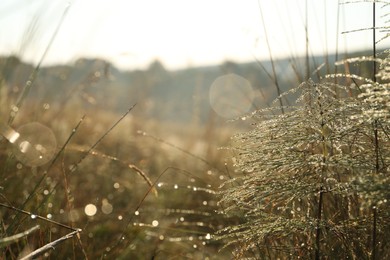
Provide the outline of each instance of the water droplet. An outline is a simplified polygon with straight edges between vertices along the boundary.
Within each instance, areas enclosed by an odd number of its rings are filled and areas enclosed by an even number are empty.
[[[195,248],[196,250],[197,246],[196,243],[195,245],[194,243],[193,248]]]
[[[50,104],[46,103],[44,103],[43,106],[44,109],[47,110],[50,108]]]
[[[207,201],[203,201],[203,203],[202,204],[206,206],[208,203]]]
[[[205,239],[209,240],[210,238],[211,240],[211,235],[212,234],[208,233],[207,234],[205,237]]]
[[[155,227],[156,227],[160,224],[159,223],[157,220],[153,220],[152,222],[152,226]]]
[[[135,211],[134,214],[137,216],[140,214],[139,211]]]
[[[11,110],[14,112],[18,112],[19,108],[16,106],[12,106]]]
[[[174,186],[174,189],[178,189],[178,185],[176,183]]]
[[[52,219],[52,214],[48,213],[50,214],[47,214],[47,218],[50,219]]]
[[[48,190],[44,190],[43,193],[44,195],[48,195],[49,193],[49,191]]]
[[[114,183],[113,187],[116,189],[119,189],[120,185],[119,183]]]
[[[36,215],[32,214],[31,215],[31,219],[36,219],[38,217]]]
[[[160,240],[164,240],[165,237],[162,235],[160,235],[159,238]]]
[[[97,207],[93,204],[88,204],[87,206],[86,204],[84,211],[87,216],[94,216],[97,212]]]
[[[122,220],[123,219],[122,215],[118,215],[118,220]]]

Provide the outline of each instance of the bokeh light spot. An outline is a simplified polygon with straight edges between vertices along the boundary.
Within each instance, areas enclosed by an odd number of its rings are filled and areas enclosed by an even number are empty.
[[[53,157],[56,151],[57,142],[54,134],[51,129],[41,124],[36,122],[32,122],[21,126],[17,131],[19,137],[15,140],[14,153],[16,157],[19,161],[25,165],[30,166],[39,166],[44,164],[50,161]]]
[[[242,77],[236,74],[231,73],[223,76],[218,77],[212,84],[210,88],[209,94],[209,98],[210,104],[214,111],[219,115],[227,119],[232,119],[240,116],[248,112],[252,106],[252,102],[254,97],[254,92],[251,85],[249,81]]]
[[[86,204],[84,211],[87,216],[94,216],[97,212],[97,207],[93,204],[88,204],[87,206]]]

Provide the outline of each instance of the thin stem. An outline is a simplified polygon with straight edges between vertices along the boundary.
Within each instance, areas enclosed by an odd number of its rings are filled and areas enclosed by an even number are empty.
[[[308,80],[310,76],[310,68],[309,51],[309,40],[308,23],[308,4],[307,0],[306,0],[305,5],[305,40],[305,44],[306,50],[305,48],[306,54],[305,53],[306,57],[306,78],[304,79]]]
[[[377,83],[376,70],[376,60],[375,62],[376,56],[376,4],[374,0],[373,5],[373,11],[372,9],[373,15],[373,60],[374,58],[373,67],[373,73],[372,78],[375,85]],[[377,259],[376,258],[376,254],[377,232],[377,209],[375,205],[373,206],[373,210],[372,243],[372,250],[371,255],[373,260]],[[378,122],[376,119],[374,122],[374,132],[375,160],[375,173],[378,174],[379,172],[379,148],[378,127]]]
[[[8,120],[8,124],[11,125],[15,118],[23,103],[25,99],[29,93],[36,79],[37,75],[40,70],[41,65],[52,45],[57,35],[69,10],[70,6],[69,4],[64,11],[56,28],[52,36],[41,57],[41,58],[31,74],[30,74],[29,78],[24,87],[16,103],[13,107],[10,113]]]
[[[266,27],[263,14],[261,5],[260,0],[258,2],[261,17],[264,31],[265,33],[266,41],[272,67],[274,84],[276,88],[279,102],[280,104],[282,114],[284,114],[283,102],[282,100],[280,87],[277,79],[275,66],[271,50],[269,41]]]
[[[322,217],[322,210],[323,198],[323,194],[322,187],[320,187],[319,197],[318,208],[317,220],[316,233],[316,242],[315,255],[315,259],[318,260],[320,259],[320,237],[321,233],[320,224]]]

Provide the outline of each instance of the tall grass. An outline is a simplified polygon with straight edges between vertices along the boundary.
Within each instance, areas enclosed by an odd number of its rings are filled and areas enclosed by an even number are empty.
[[[342,60],[335,65],[347,64],[346,71],[333,74],[326,74],[317,81],[310,79],[280,96],[298,93],[295,106],[288,106],[288,112],[280,114],[281,107],[259,110],[252,114],[252,119],[256,122],[253,130],[235,136],[236,150],[236,167],[240,173],[232,180],[225,183],[221,201],[227,213],[241,219],[241,224],[233,225],[220,231],[221,239],[227,239],[227,245],[232,245],[237,258],[252,257],[260,259],[295,258],[312,259],[335,258],[350,259],[385,259],[389,257],[390,252],[384,245],[389,243],[386,234],[389,229],[388,201],[389,195],[389,109],[388,96],[389,92],[387,62],[388,64],[388,51],[378,56],[376,49],[377,40],[375,36],[376,4],[373,1],[373,56]],[[356,64],[373,63],[372,70],[368,75],[350,74],[349,65]]]

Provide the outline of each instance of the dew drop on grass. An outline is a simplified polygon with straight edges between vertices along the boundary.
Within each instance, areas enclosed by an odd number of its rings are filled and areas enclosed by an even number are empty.
[[[38,217],[36,215],[32,214],[31,215],[31,219],[36,219]]]
[[[50,104],[46,103],[44,103],[43,106],[44,109],[46,110],[50,109]]]
[[[5,138],[12,144],[16,142],[19,139],[20,135],[19,133],[7,125],[5,124],[0,124],[0,129],[1,135]]]
[[[19,108],[16,106],[12,106],[11,110],[14,112],[18,112]]]
[[[140,214],[139,211],[135,211],[134,214],[137,216]]]
[[[118,220],[122,220],[123,219],[122,215],[118,215]]]
[[[157,220],[153,220],[152,222],[152,226],[155,227],[156,227],[160,224],[159,223]]]
[[[87,216],[94,216],[97,212],[97,207],[93,204],[89,204],[85,206],[84,211]]]
[[[178,189],[178,185],[176,183],[174,186],[174,189]]]
[[[48,213],[50,214],[47,214],[47,219],[52,219],[52,214]]]
[[[113,187],[116,189],[119,189],[120,185],[119,183],[114,183]]]

